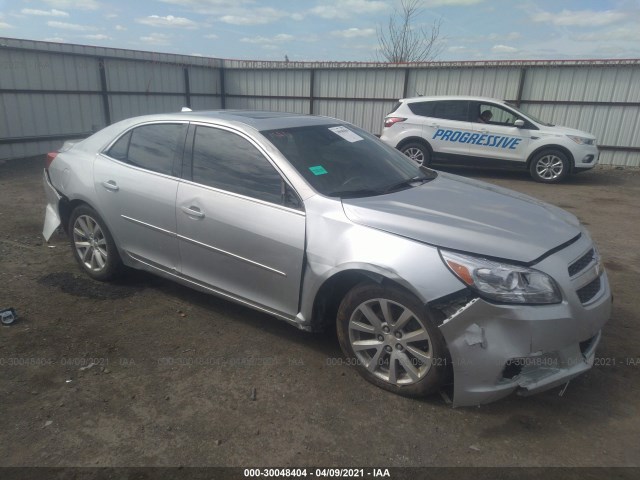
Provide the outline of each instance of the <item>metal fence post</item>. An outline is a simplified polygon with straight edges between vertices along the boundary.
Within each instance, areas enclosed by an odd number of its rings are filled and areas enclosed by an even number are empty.
[[[314,98],[315,80],[315,68],[314,70],[313,68],[309,70],[310,74],[309,103],[309,113],[313,115],[314,113],[314,104],[315,96]]]
[[[225,69],[223,64],[221,63],[220,67],[219,68],[219,77],[220,93],[221,105],[221,109],[226,109],[226,105],[225,82]]]
[[[185,94],[186,107],[191,108],[191,103],[190,82],[189,71],[188,67],[185,66],[183,69],[184,74]]]
[[[515,102],[517,107],[521,107],[522,97],[523,91],[526,77],[526,73],[527,69],[525,68],[521,68],[517,93],[516,100]]]
[[[105,59],[99,56],[98,61],[99,74],[100,76],[101,92],[105,122],[107,126],[111,124],[111,115],[109,101],[109,95],[107,83],[106,72],[106,66]]]

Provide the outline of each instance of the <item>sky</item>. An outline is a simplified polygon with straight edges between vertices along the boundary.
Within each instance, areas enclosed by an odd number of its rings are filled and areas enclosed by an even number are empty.
[[[0,37],[7,37],[244,60],[285,60],[285,56],[291,61],[380,61],[378,34],[398,8],[400,0],[26,0],[0,0]],[[486,60],[640,58],[640,0],[424,0],[414,28],[430,28],[434,22],[440,22],[440,52],[437,61]]]

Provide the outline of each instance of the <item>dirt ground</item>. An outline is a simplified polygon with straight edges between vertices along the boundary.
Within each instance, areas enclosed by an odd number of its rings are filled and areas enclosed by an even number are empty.
[[[615,298],[612,318],[606,326],[593,370],[571,382],[561,397],[559,388],[529,398],[514,396],[483,407],[453,409],[437,396],[416,401],[384,392],[361,379],[352,368],[338,363],[341,356],[335,335],[307,334],[268,316],[144,273],[132,272],[118,284],[101,284],[83,275],[74,261],[66,237],[57,233],[48,245],[41,237],[44,209],[40,158],[9,161],[0,166],[0,308],[14,307],[21,319],[15,325],[0,327],[0,441],[3,466],[387,466],[637,466],[640,462],[640,302],[636,296],[640,282],[640,171],[602,168],[573,177],[563,185],[534,184],[525,174],[467,171],[456,172],[527,193],[573,212],[588,226],[603,255]]]

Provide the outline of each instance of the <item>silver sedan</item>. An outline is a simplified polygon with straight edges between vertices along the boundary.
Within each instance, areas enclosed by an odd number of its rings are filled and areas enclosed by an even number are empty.
[[[365,379],[382,388],[406,396],[425,396],[452,384],[454,405],[473,405],[493,401],[514,392],[529,394],[563,384],[592,367],[602,328],[610,315],[611,293],[597,250],[585,228],[570,213],[515,192],[421,167],[361,129],[333,118],[269,112],[221,111],[151,115],[121,121],[80,142],[68,143],[58,154],[50,154],[43,178],[48,201],[43,235],[48,239],[60,224],[67,231],[75,258],[89,277],[107,281],[131,268],[140,268],[263,311],[308,331],[335,327],[344,354]]]

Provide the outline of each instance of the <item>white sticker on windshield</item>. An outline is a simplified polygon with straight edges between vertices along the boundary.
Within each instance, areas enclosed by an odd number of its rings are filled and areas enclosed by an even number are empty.
[[[343,126],[336,127],[332,127],[328,129],[343,138],[349,142],[353,143],[364,139],[358,135],[350,130]]]

